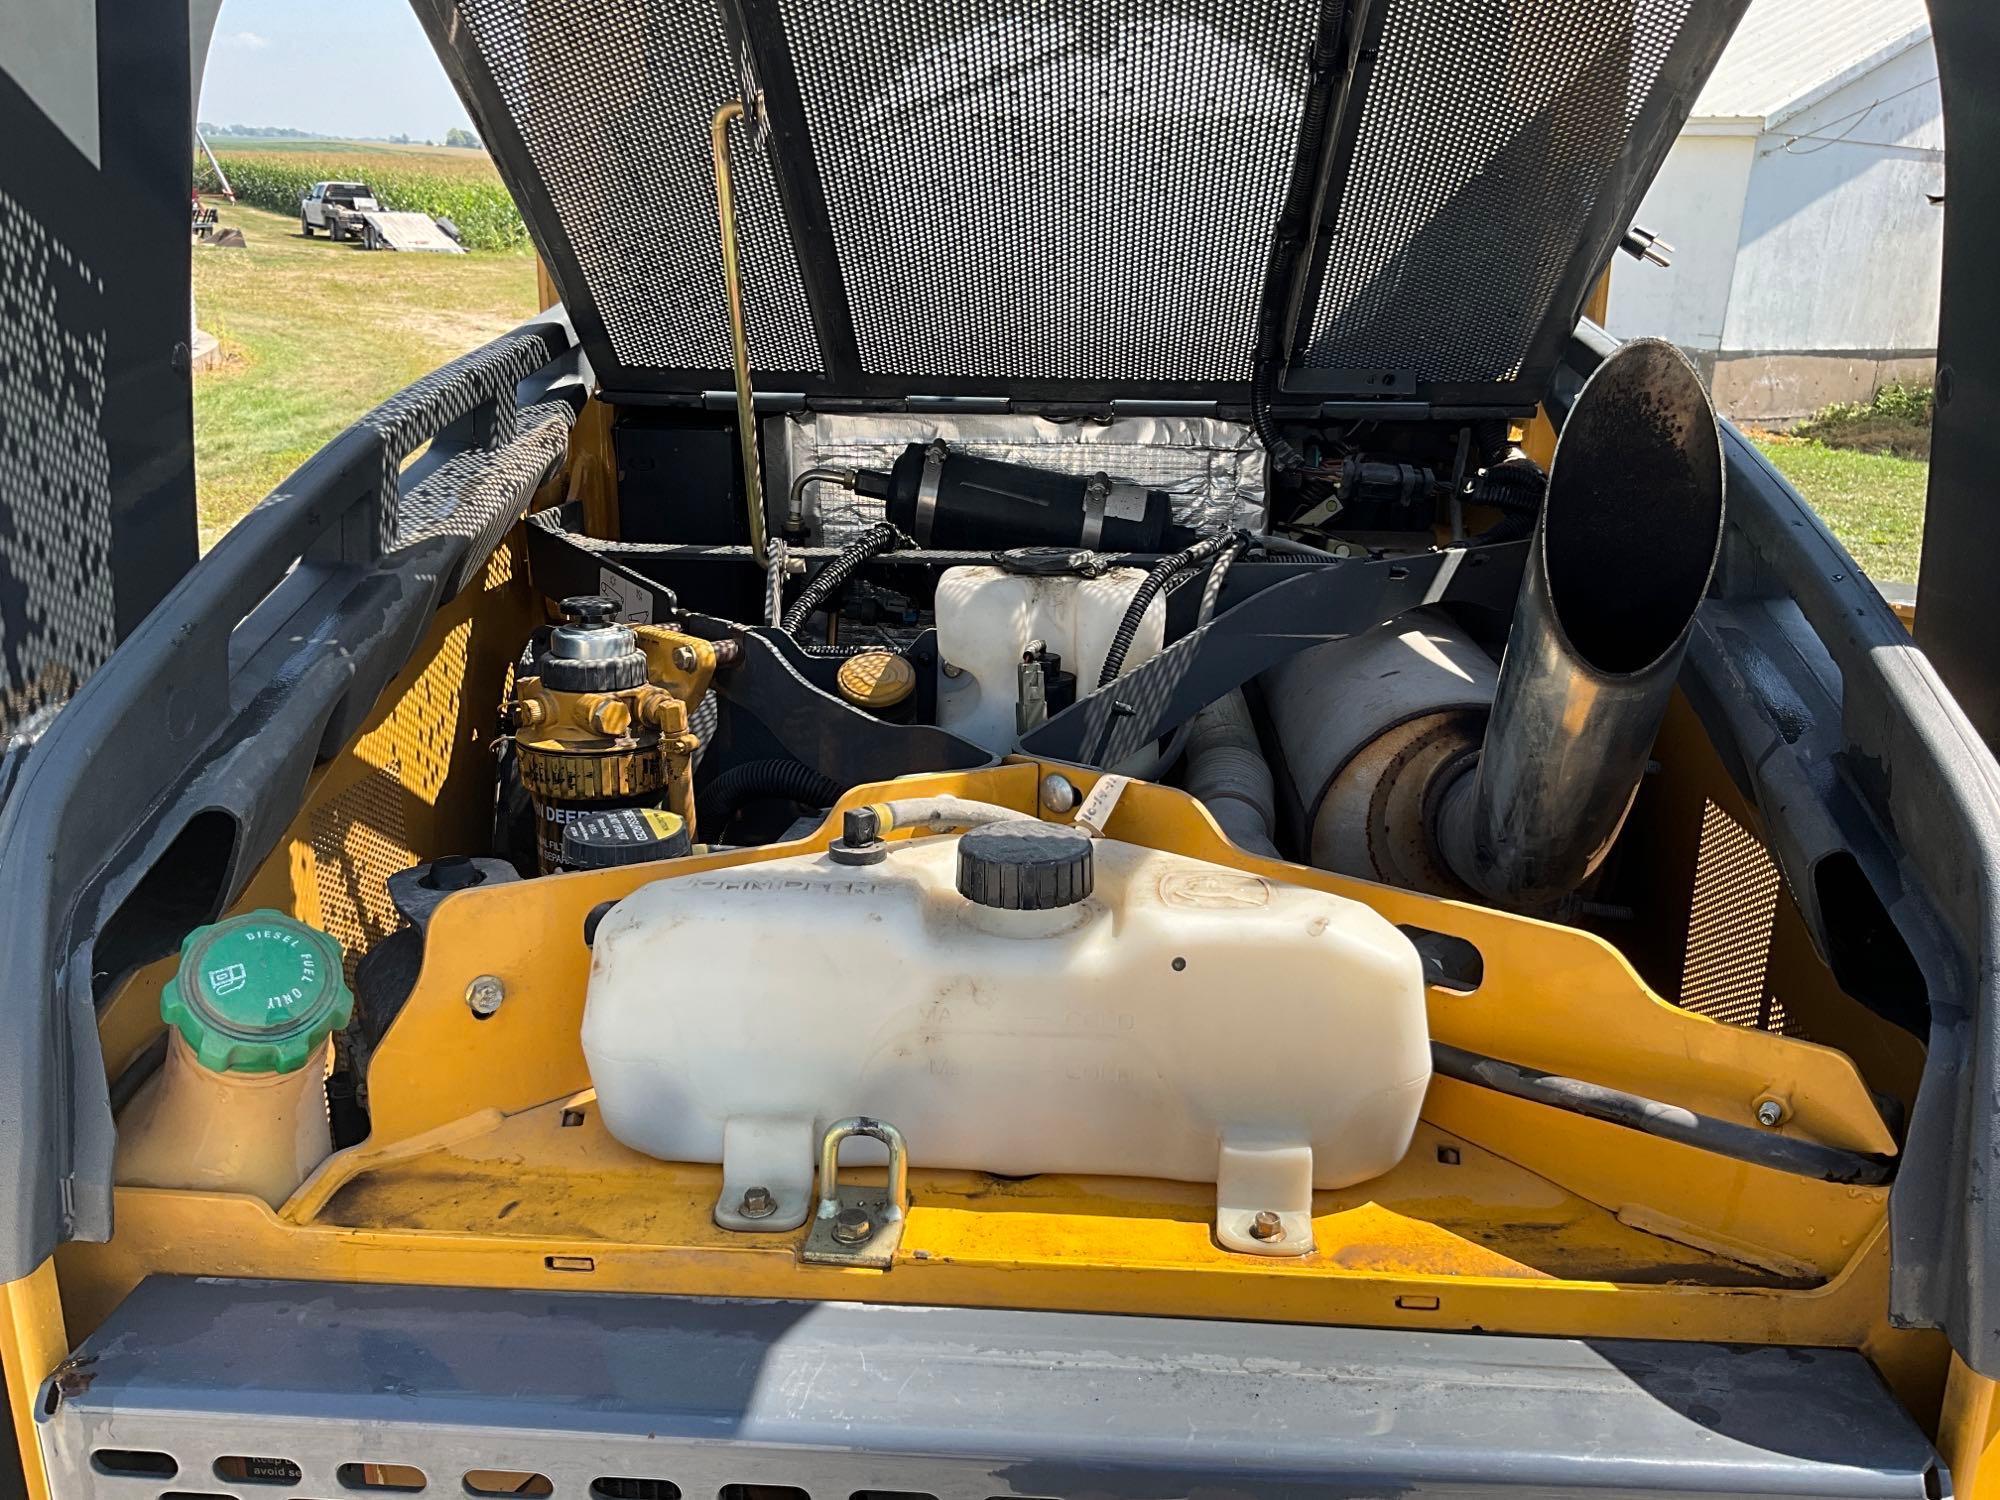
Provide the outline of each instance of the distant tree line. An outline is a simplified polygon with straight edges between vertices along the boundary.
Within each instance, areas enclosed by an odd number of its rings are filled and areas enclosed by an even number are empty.
[[[202,121],[197,123],[197,129],[205,136],[217,135],[240,138],[277,138],[310,140],[324,138],[316,133],[287,127],[251,126],[238,124],[222,125]]]
[[[339,139],[322,133],[286,127],[241,125],[237,124],[220,125],[200,120],[196,126],[202,136],[235,139],[274,139],[315,141]],[[467,129],[455,127],[447,131],[442,143],[446,147],[483,150],[483,143],[477,134]],[[396,145],[418,145],[431,146],[439,143],[429,139],[416,139],[404,133],[385,137],[367,137],[353,138],[362,141],[378,141]]]

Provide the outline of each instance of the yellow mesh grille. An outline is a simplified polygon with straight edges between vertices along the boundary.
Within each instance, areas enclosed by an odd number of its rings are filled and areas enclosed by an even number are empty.
[[[409,845],[405,819],[406,793],[396,761],[370,772],[313,811],[310,838],[314,882],[319,903],[318,924],[339,940],[346,955],[347,978],[351,985],[355,964],[368,947],[401,925],[387,892],[388,876],[417,863],[420,857]]]

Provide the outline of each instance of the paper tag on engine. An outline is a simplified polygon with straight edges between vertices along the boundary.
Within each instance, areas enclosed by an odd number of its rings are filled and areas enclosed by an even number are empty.
[[[1103,837],[1107,826],[1125,789],[1130,785],[1130,778],[1122,775],[1106,775],[1099,778],[1077,810],[1074,821],[1095,837]]]

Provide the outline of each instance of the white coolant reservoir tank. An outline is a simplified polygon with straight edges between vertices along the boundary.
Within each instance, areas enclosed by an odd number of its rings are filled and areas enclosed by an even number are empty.
[[[805,856],[661,879],[624,898],[597,927],[582,1038],[606,1127],[624,1144],[663,1159],[724,1164],[717,1220],[732,1228],[793,1228],[805,1219],[819,1132],[845,1116],[876,1116],[900,1128],[916,1167],[1153,1177],[1218,1184],[1217,1236],[1229,1249],[1293,1256],[1311,1250],[1311,1189],[1341,1187],[1387,1171],[1407,1150],[1431,1070],[1420,959],[1409,940],[1373,909],[1345,898],[1029,819],[887,846],[870,866]],[[778,1209],[751,1225],[734,1212],[751,1188],[765,1188]]]
[[[997,566],[948,568],[940,577],[934,604],[940,662],[938,725],[1000,756],[1013,750],[1017,737],[1018,671],[1024,651],[1037,639],[1062,659],[1062,671],[1074,674],[1079,696],[1094,689],[1122,617],[1146,574],[1141,568],[1118,568],[1091,579],[1071,574],[1044,576],[1012,572]],[[1166,607],[1164,590],[1148,607],[1123,664],[1127,672],[1158,653],[1164,645]]]

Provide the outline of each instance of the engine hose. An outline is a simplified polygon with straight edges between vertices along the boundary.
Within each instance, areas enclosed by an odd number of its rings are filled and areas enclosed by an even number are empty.
[[[1224,550],[1211,565],[1199,605],[1196,621],[1197,630],[1208,624],[1212,617],[1231,566],[1254,539],[1247,532],[1236,532],[1231,539],[1237,544]],[[1161,757],[1161,771],[1173,766],[1186,746],[1195,721],[1195,716],[1191,716],[1176,729]]]
[[[717,842],[726,831],[730,822],[744,807],[761,800],[783,799],[817,808],[827,806],[838,800],[843,788],[831,778],[797,760],[776,758],[745,762],[724,771],[700,791],[697,807],[700,831],[707,842]]]
[[[698,741],[692,757],[692,766],[699,768],[716,733],[720,718],[720,699],[714,692],[704,692],[690,715],[689,728]]]
[[[1281,857],[1271,835],[1276,824],[1276,795],[1272,771],[1264,757],[1242,688],[1234,689],[1195,714],[1177,733],[1187,745],[1187,764],[1183,790],[1203,804],[1231,841],[1244,851],[1270,858]]]
[[[1245,532],[1227,532],[1206,537],[1156,563],[1136,590],[1121,620],[1103,664],[1097,685],[1101,688],[1117,678],[1153,599],[1176,577],[1205,563],[1225,549],[1241,546]]]
[[[784,614],[781,623],[783,629],[795,637],[812,614],[870,559],[909,541],[901,530],[890,522],[880,522],[868,528],[851,540],[811,578]]]
[[[1290,557],[1323,562],[1337,562],[1346,560],[1338,555],[1321,548],[1286,537],[1270,534],[1263,534],[1252,537],[1252,545],[1274,556]]]
[[[934,833],[954,828],[966,829],[1008,821],[1038,821],[1033,814],[982,801],[942,795],[933,797],[894,799],[877,805],[881,831],[922,828]]]
[[[768,548],[768,559],[765,570],[765,624],[772,626],[779,625],[783,612],[783,588],[788,569],[788,547],[783,538],[772,540]]]
[[[1533,514],[1539,511],[1546,489],[1546,477],[1531,461],[1518,460],[1487,468],[1478,478],[1473,497],[1476,503],[1482,503],[1507,512]]]

